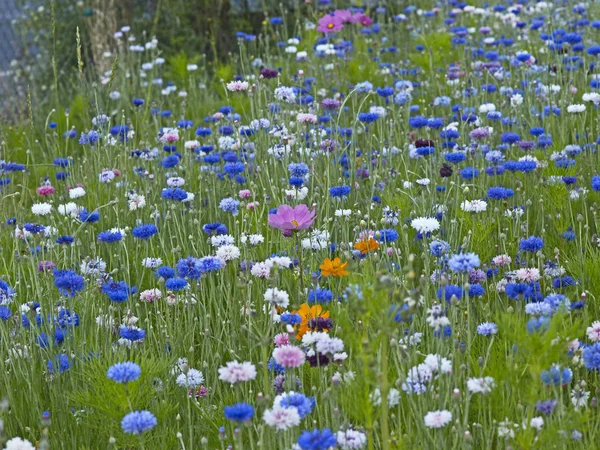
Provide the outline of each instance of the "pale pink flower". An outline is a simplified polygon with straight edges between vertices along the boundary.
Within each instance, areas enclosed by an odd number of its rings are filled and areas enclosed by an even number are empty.
[[[294,368],[299,367],[304,364],[306,357],[304,352],[298,347],[290,345],[285,345],[275,349],[273,352],[273,357],[276,363],[287,369],[288,368]]]
[[[225,364],[227,365],[218,369],[220,380],[233,384],[240,382],[243,382],[255,379],[257,373],[254,365],[250,362],[244,362],[240,363],[236,361],[230,361]]]

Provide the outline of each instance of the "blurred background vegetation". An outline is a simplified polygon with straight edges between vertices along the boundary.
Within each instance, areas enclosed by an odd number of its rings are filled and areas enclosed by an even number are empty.
[[[114,33],[124,26],[130,26],[132,33],[138,39],[133,44],[143,44],[156,37],[164,54],[170,57],[177,55],[173,60],[174,64],[202,63],[201,70],[211,70],[215,63],[224,65],[237,50],[236,31],[257,35],[267,23],[269,16],[286,15],[295,8],[302,7],[304,3],[296,0],[90,0],[83,1],[66,0],[0,0],[0,17],[4,16],[4,31],[0,33],[5,49],[0,46],[0,56],[5,68],[0,79],[0,120],[13,123],[23,121],[28,116],[28,103],[47,110],[56,105],[65,105],[73,96],[73,92],[84,76],[89,83],[95,81],[104,73],[110,69],[114,59],[108,53],[115,45]],[[78,41],[82,65],[80,74],[78,60]]]

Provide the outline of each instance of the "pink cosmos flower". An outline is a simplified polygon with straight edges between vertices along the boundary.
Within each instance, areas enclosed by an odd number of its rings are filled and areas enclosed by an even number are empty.
[[[291,236],[292,232],[309,228],[312,224],[315,218],[316,213],[315,209],[311,210],[304,204],[300,204],[293,208],[288,205],[281,205],[275,214],[269,214],[268,220],[268,224],[273,227],[282,230],[286,236]]]
[[[372,19],[364,14],[362,13],[357,13],[352,16],[352,19],[353,23],[359,23],[363,26],[370,26],[372,23]]]
[[[348,23],[352,23],[352,14],[350,11],[346,10],[335,10],[334,13],[334,17],[336,17],[340,19],[344,24]]]
[[[317,31],[327,33],[339,31],[343,29],[343,23],[341,19],[336,16],[326,15],[318,21],[319,25],[317,27]]]
[[[304,364],[306,357],[304,351],[298,347],[290,345],[284,345],[277,348],[273,351],[273,357],[276,363],[286,368],[294,368],[299,367]]]

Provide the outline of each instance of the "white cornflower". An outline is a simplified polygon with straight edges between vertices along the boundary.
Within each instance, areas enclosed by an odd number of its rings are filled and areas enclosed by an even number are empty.
[[[437,219],[433,218],[423,217],[419,217],[421,218],[416,218],[411,221],[411,227],[420,233],[429,233],[437,230],[441,227]]]
[[[230,92],[240,92],[247,91],[249,87],[249,83],[246,81],[242,81],[237,80],[229,82],[226,86],[227,88]]]
[[[211,245],[214,247],[218,247],[226,245],[231,245],[235,243],[235,239],[232,235],[226,234],[222,235],[216,235],[211,237]]]
[[[472,393],[476,393],[487,394],[492,390],[495,385],[495,380],[491,377],[486,377],[484,378],[471,378],[467,380],[467,389]]]
[[[143,208],[146,204],[145,196],[137,194],[133,194],[129,197],[128,206],[130,211],[132,211],[137,210]]]
[[[348,429],[344,431],[338,431],[336,436],[337,440],[337,445],[343,450],[357,450],[361,449],[365,447],[367,443],[367,438],[365,433],[352,429]]]
[[[31,210],[34,215],[39,215],[43,216],[48,215],[51,211],[52,209],[52,205],[48,203],[37,203],[33,205],[32,204]]]
[[[467,201],[467,200],[461,203],[461,209],[466,212],[471,212],[476,213],[486,211],[487,207],[487,203],[485,201],[481,200],[477,200]]]
[[[181,373],[176,379],[176,384],[182,387],[189,389],[194,389],[201,385],[204,381],[204,377],[201,371],[199,371],[196,369],[191,368],[185,373]]]
[[[142,260],[142,266],[148,268],[155,269],[162,265],[163,262],[161,258],[155,258],[147,257]]]
[[[267,409],[263,415],[263,419],[267,425],[278,430],[284,431],[299,425],[301,419],[297,408],[292,406],[286,407],[277,404],[271,409]]]
[[[429,428],[441,428],[445,426],[450,423],[452,419],[452,413],[446,410],[439,410],[437,411],[428,412],[425,416],[424,419],[425,426]]]
[[[541,430],[544,424],[544,420],[543,417],[539,416],[541,417],[533,417],[530,422],[530,426],[538,431]]]
[[[221,259],[225,261],[231,261],[239,258],[241,253],[238,247],[234,245],[223,245],[218,248],[216,252],[216,256]]]
[[[590,325],[592,326],[587,327],[586,332],[587,336],[592,342],[596,342],[600,341],[600,321],[595,321]]]
[[[264,297],[265,301],[273,305],[279,306],[285,308],[289,305],[289,295],[286,291],[280,290],[276,288],[270,288],[265,291]]]
[[[586,110],[586,106],[582,104],[572,104],[574,105],[569,105],[567,108],[567,112],[572,113],[570,114],[575,114],[583,112]]]
[[[9,440],[5,443],[5,450],[36,450],[35,446],[31,444],[31,442],[25,439],[18,437],[16,437]]]

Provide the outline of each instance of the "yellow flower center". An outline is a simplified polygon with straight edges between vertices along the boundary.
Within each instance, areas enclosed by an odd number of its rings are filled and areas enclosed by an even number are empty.
[[[331,23],[327,25],[327,28],[331,29],[334,28],[334,24],[332,23]]]
[[[293,226],[294,225],[295,228],[298,228],[299,225],[297,221],[296,220],[292,220],[291,222]]]

